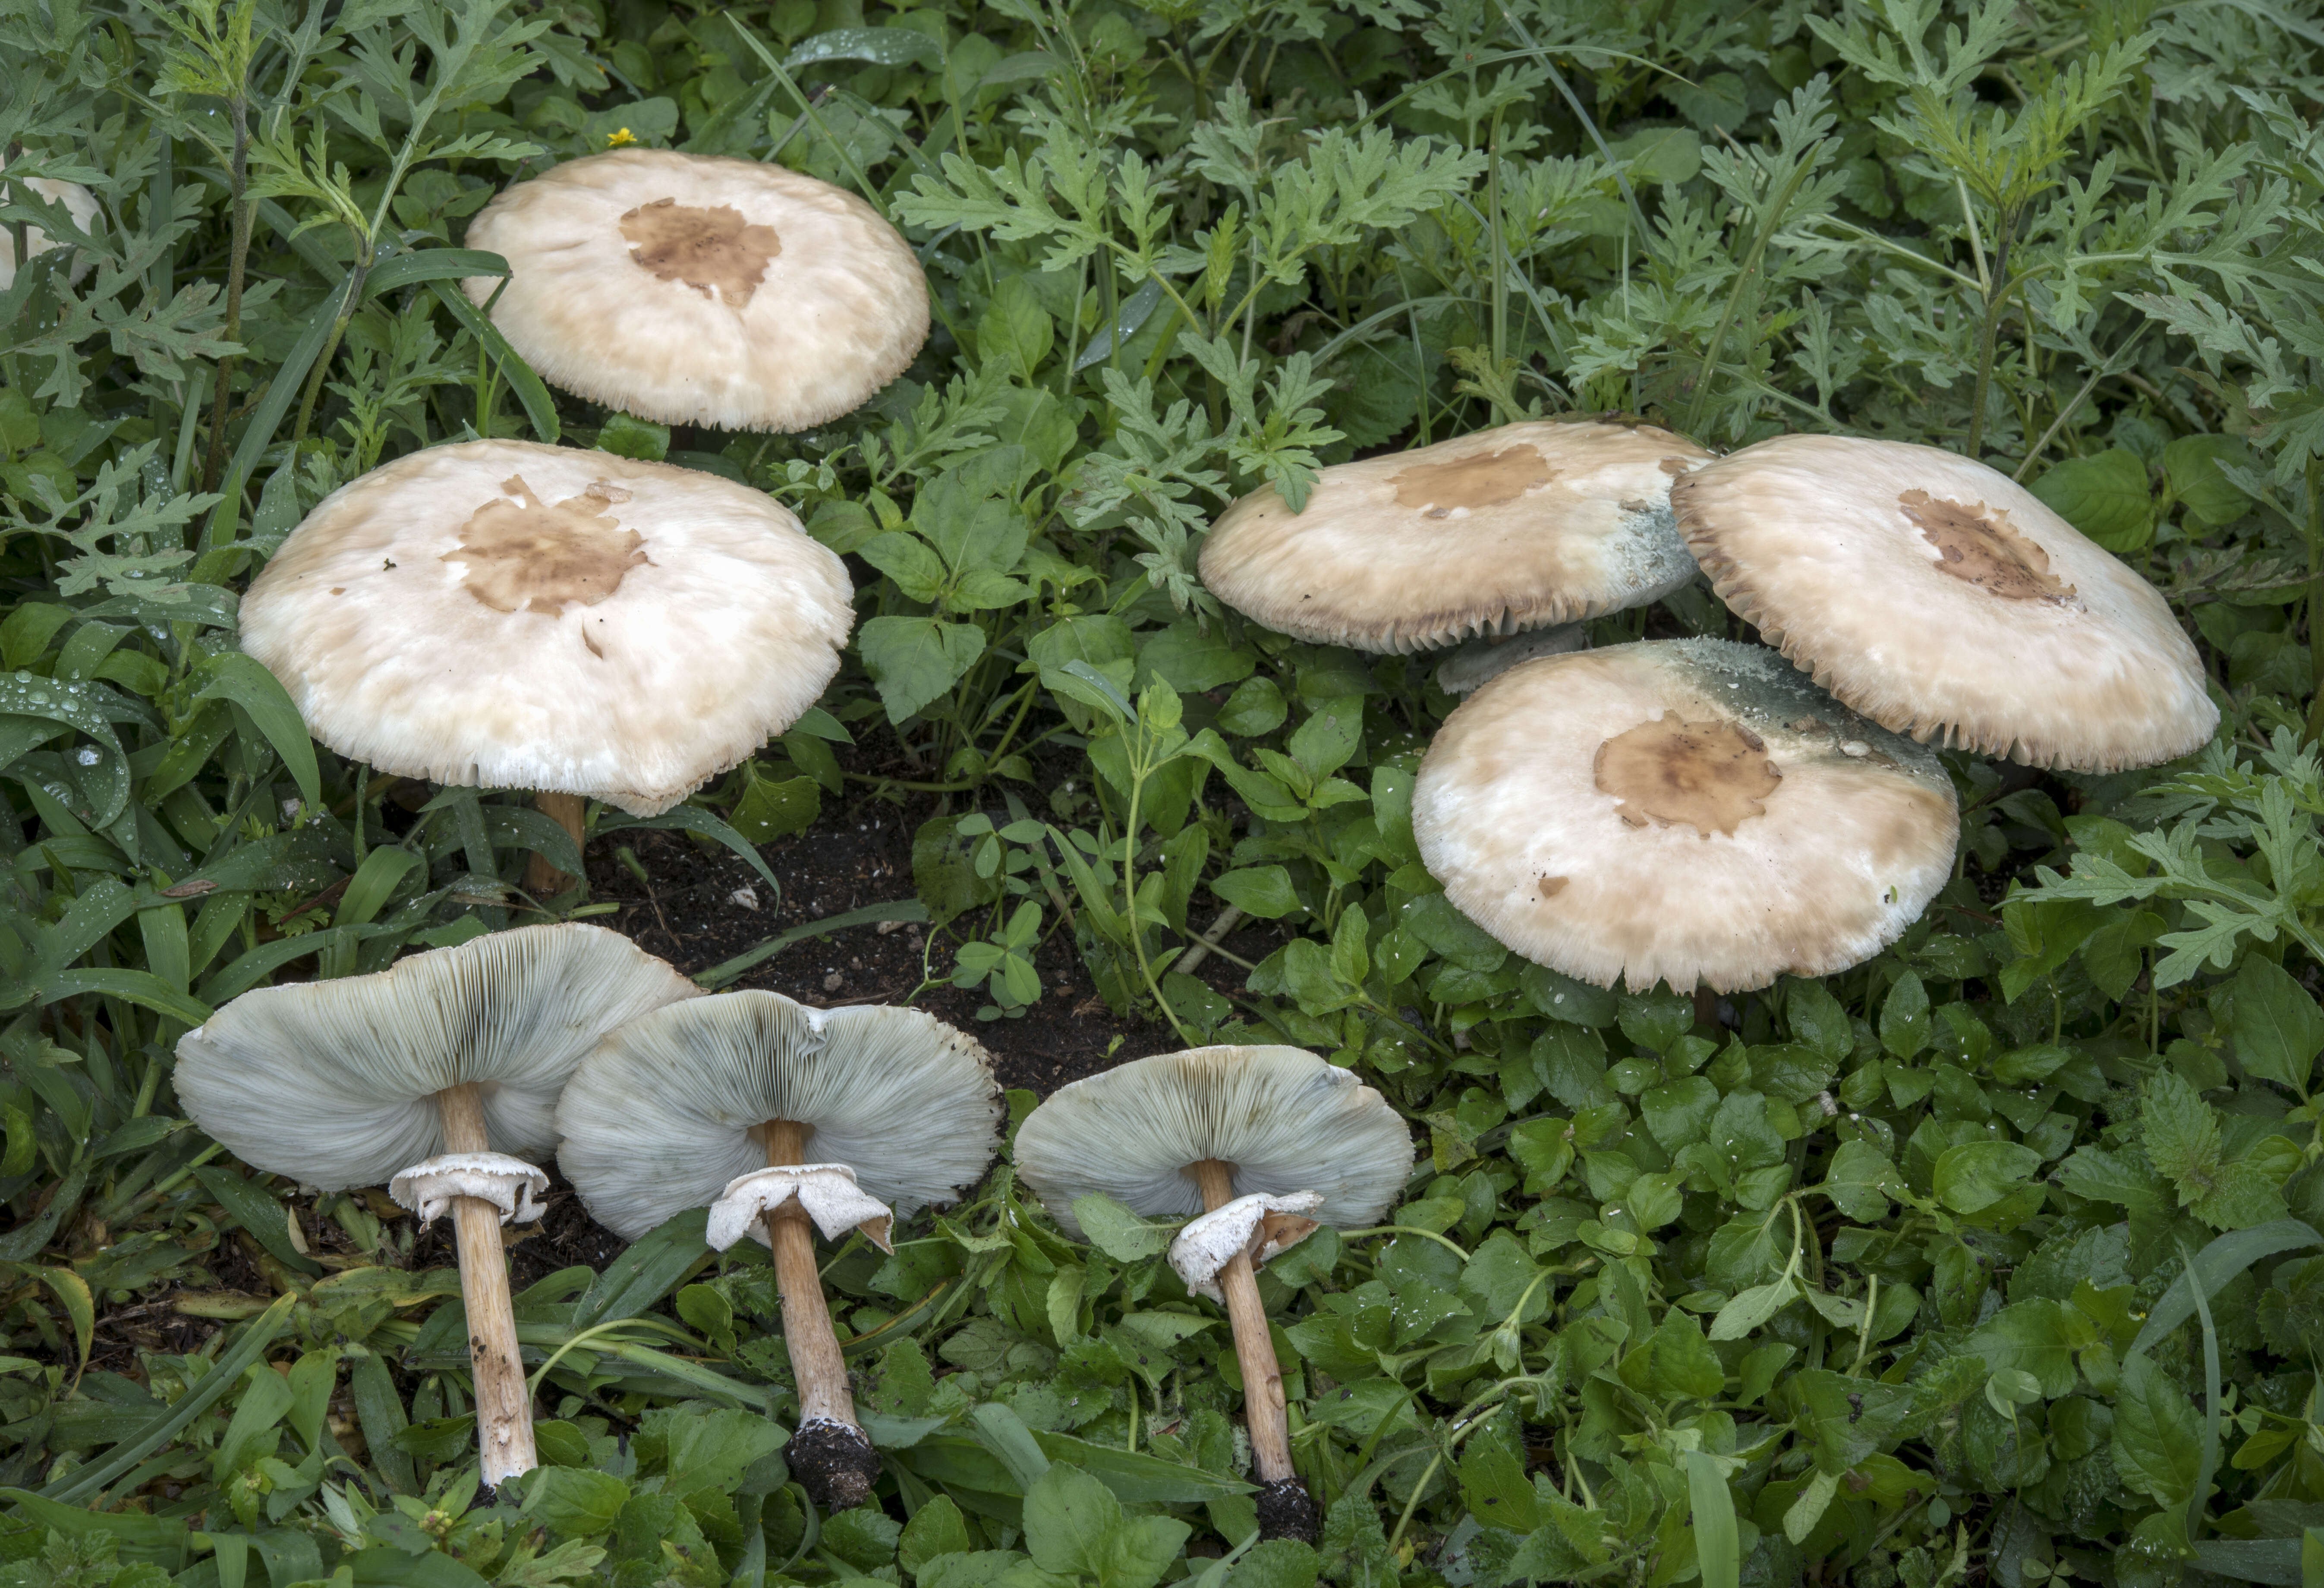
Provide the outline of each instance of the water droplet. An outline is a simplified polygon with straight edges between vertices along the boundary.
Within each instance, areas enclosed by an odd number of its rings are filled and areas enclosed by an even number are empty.
[[[76,752],[75,759],[80,766],[95,766],[102,760],[101,752],[93,746],[84,746]]]

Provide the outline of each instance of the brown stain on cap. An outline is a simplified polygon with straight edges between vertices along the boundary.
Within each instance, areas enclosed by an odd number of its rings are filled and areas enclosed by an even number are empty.
[[[500,612],[530,611],[556,616],[568,605],[594,605],[612,596],[631,568],[650,564],[639,532],[623,529],[607,510],[629,498],[627,493],[604,481],[593,483],[579,495],[551,505],[542,503],[520,475],[512,475],[502,487],[516,503],[499,496],[481,505],[461,529],[461,544],[440,559],[467,565],[463,587],[476,600]]]
[[[1538,448],[1527,442],[1489,453],[1480,452],[1441,463],[1413,464],[1391,477],[1398,505],[1425,511],[1429,518],[1445,518],[1454,510],[1489,507],[1512,501],[1550,480],[1553,474]]]
[[[1938,570],[2008,601],[2043,600],[2061,603],[2076,593],[2050,572],[2048,553],[2009,523],[2006,510],[1932,497],[1926,491],[1910,490],[1898,496],[1899,506],[1928,542],[1939,549]]]
[[[628,210],[619,219],[623,236],[632,244],[632,260],[660,280],[680,282],[733,309],[742,309],[763,282],[769,263],[781,252],[780,237],[772,226],[750,223],[733,207],[698,208],[682,206],[668,198]]]
[[[1691,825],[1706,839],[1714,832],[1731,836],[1742,821],[1765,813],[1764,800],[1778,788],[1782,774],[1766,756],[1766,742],[1748,730],[1724,719],[1689,724],[1675,710],[1666,710],[1659,721],[1644,724],[1602,742],[1592,764],[1596,788],[1620,799],[1617,813],[1631,826]]]

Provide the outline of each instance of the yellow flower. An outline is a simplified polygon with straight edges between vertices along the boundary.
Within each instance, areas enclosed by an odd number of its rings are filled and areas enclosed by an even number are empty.
[[[608,135],[608,148],[623,146],[636,143],[637,140],[631,131],[625,126]]]

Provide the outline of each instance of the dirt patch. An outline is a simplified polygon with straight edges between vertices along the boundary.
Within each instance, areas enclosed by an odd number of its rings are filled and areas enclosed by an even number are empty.
[[[876,904],[915,899],[910,863],[912,835],[931,812],[869,799],[825,813],[813,830],[761,846],[761,854],[782,887],[775,900],[763,879],[729,851],[705,849],[686,836],[653,831],[616,835],[592,843],[588,860],[592,900],[620,905],[616,913],[596,919],[691,975],[743,954],[788,928]],[[1067,933],[1055,932],[1033,956],[1045,995],[1021,1017],[979,1020],[984,993],[949,985],[956,937],[941,930],[931,951],[927,927],[902,924],[886,931],[866,925],[794,944],[741,976],[732,987],[770,989],[816,1007],[909,1002],[972,1034],[992,1053],[1002,1085],[1046,1094],[1071,1080],[1183,1045],[1167,1025],[1121,1020],[1099,998]],[[1230,949],[1254,961],[1272,949],[1271,930],[1261,924],[1225,939]],[[1215,958],[1202,968],[1222,992],[1240,992],[1242,974]],[[641,882],[619,855],[629,846],[650,880]]]

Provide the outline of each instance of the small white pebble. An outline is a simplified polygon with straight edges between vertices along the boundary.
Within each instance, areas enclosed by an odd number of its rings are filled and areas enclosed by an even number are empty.
[[[1870,751],[1869,745],[1864,742],[1857,740],[1849,740],[1839,745],[1842,753],[1852,758],[1859,758],[1868,755]]]
[[[754,890],[751,886],[745,885],[736,888],[728,897],[729,902],[740,908],[754,911],[761,908]]]
[[[840,972],[834,970],[826,974],[823,982],[823,988],[826,992],[838,992],[844,984],[844,978]]]
[[[907,924],[899,920],[886,920],[877,923],[876,930],[879,935],[890,935],[902,928]]]
[[[287,799],[281,802],[282,819],[286,822],[295,821],[303,808],[301,800],[295,799]]]

